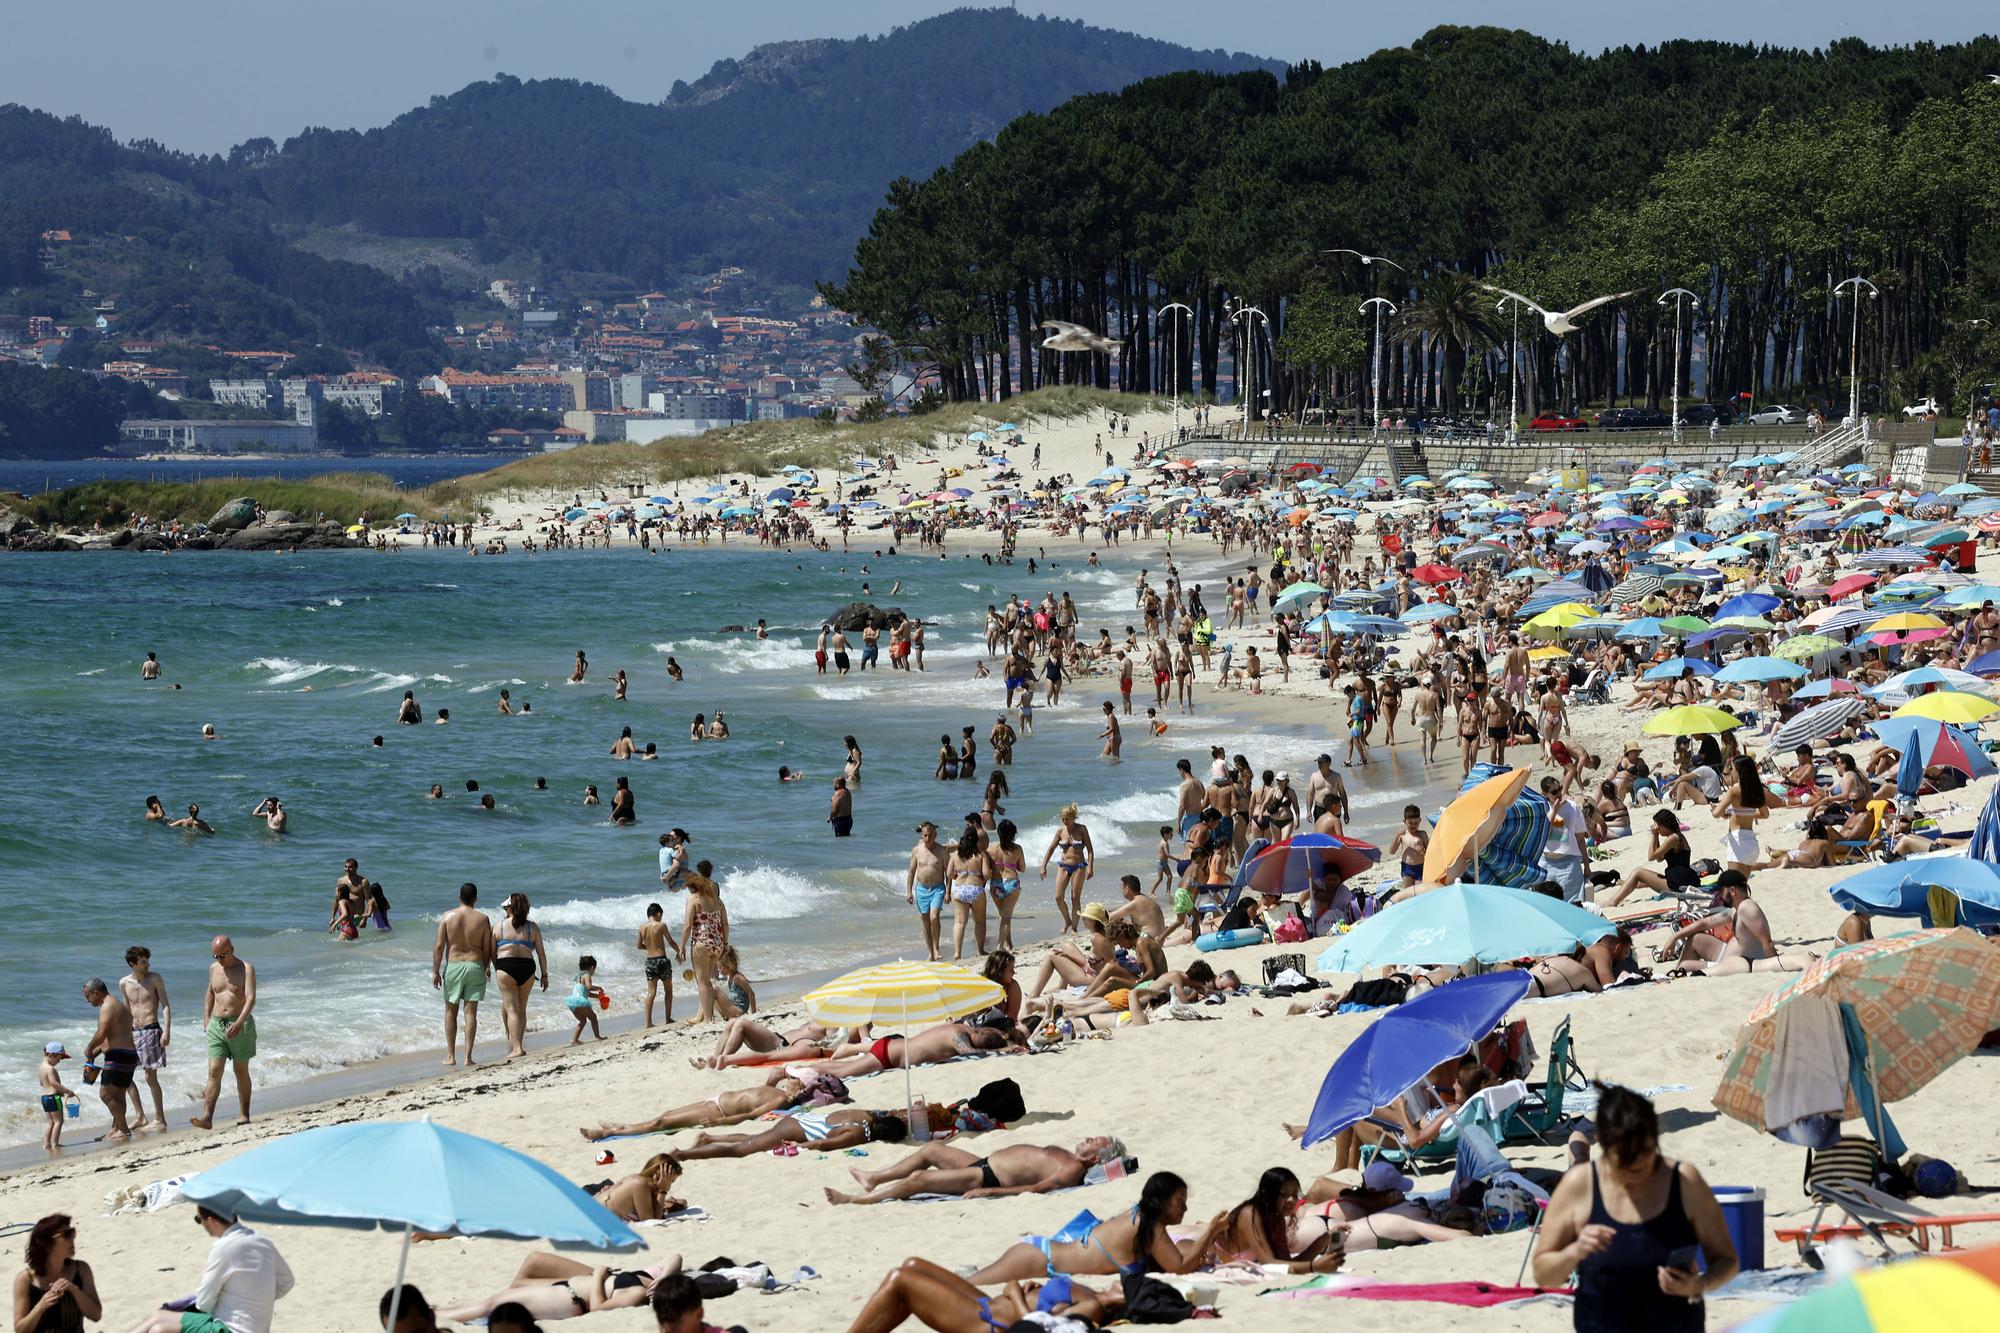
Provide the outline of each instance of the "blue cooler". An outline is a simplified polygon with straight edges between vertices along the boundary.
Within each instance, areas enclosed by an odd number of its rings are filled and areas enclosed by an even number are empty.
[[[1764,1192],[1762,1188],[1718,1185],[1712,1187],[1715,1198],[1720,1205],[1742,1270],[1748,1272],[1764,1269]]]

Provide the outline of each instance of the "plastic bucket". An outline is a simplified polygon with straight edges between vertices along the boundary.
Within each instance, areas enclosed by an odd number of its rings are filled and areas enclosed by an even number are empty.
[[[1720,1204],[1742,1271],[1756,1271],[1764,1269],[1764,1192],[1763,1188],[1719,1185],[1712,1188],[1715,1198]]]

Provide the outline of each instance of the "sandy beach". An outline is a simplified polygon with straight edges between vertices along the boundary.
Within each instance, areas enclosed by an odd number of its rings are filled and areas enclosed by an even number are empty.
[[[781,1278],[806,1265],[818,1275],[793,1289],[710,1302],[709,1321],[783,1333],[844,1328],[889,1267],[914,1254],[962,1271],[989,1261],[1024,1233],[1050,1232],[1083,1207],[1105,1217],[1134,1203],[1146,1173],[1172,1169],[1191,1184],[1187,1229],[1248,1198],[1263,1169],[1286,1165],[1308,1183],[1332,1162],[1329,1148],[1301,1151],[1282,1125],[1303,1122],[1329,1064],[1374,1015],[1286,1016],[1287,1000],[1237,997],[1186,1020],[1123,1028],[1043,1054],[970,1060],[915,1070],[915,1091],[934,1103],[965,1097],[993,1077],[1018,1080],[1029,1112],[1018,1124],[966,1144],[980,1153],[1015,1143],[1070,1145],[1090,1135],[1119,1134],[1141,1165],[1136,1176],[1060,1196],[832,1208],[822,1191],[846,1186],[859,1158],[837,1153],[692,1163],[676,1190],[706,1215],[646,1228],[649,1263],[676,1252],[693,1268],[719,1256],[766,1264]],[[114,1326],[193,1286],[209,1244],[184,1209],[105,1215],[117,1193],[210,1167],[249,1147],[306,1126],[416,1115],[512,1145],[583,1183],[618,1177],[693,1133],[612,1141],[618,1163],[599,1167],[579,1125],[639,1117],[759,1081],[759,1071],[691,1070],[714,1030],[619,1034],[600,1044],[535,1050],[518,1062],[436,1075],[417,1059],[355,1072],[343,1094],[203,1135],[180,1130],[123,1147],[10,1170],[0,1181],[7,1219],[22,1224],[53,1211],[72,1214]],[[1805,1154],[1718,1114],[1709,1101],[1742,1017],[1789,975],[1668,979],[1614,991],[1524,1002],[1518,1009],[1545,1054],[1558,1023],[1570,1021],[1578,1062],[1590,1076],[1652,1091],[1663,1121],[1665,1154],[1694,1163],[1709,1182],[1765,1189],[1768,1263],[1796,1262],[1767,1231],[1807,1211],[1800,1176]],[[374,1329],[374,1303],[394,1269],[395,1241],[379,1233],[271,1227],[299,1282],[278,1312],[279,1328]],[[1369,1300],[1280,1300],[1258,1295],[1302,1279],[1223,1284],[1219,1310],[1230,1328],[1276,1330],[1338,1321],[1361,1330],[1388,1329],[1443,1315],[1491,1330],[1567,1328],[1568,1305],[1552,1301],[1469,1313]],[[2000,1142],[1976,1120],[1994,1069],[1983,1055],[1962,1061],[1893,1113],[1912,1149],[1949,1158],[1969,1181],[2000,1183]],[[1344,1271],[1408,1282],[1516,1283],[1526,1237],[1519,1233],[1350,1256]],[[1337,699],[1307,661],[1296,659],[1289,685],[1268,672],[1262,697],[1201,687],[1198,707],[1251,731],[1272,725],[1322,728],[1329,752],[1341,740]],[[1825,953],[1844,914],[1825,891],[1853,869],[1757,871],[1752,883],[1782,949]],[[455,1238],[418,1246],[409,1277],[437,1304],[469,1301],[501,1288],[532,1245]],[[1390,769],[1346,773],[1358,800],[1371,783],[1401,781],[1429,814],[1458,783],[1459,753],[1450,734],[1426,767],[1406,715]],[[1669,740],[1641,736],[1623,684],[1610,703],[1572,708],[1570,741],[1608,758],[1635,738],[1654,767],[1671,769]],[[1043,445],[1043,472],[1089,477],[1102,468],[1102,419],[1028,425],[1024,436]],[[481,542],[541,523],[564,496],[501,502],[473,536]],[[1150,843],[1106,858],[1084,897],[1116,905],[1118,874],[1150,875]],[[1949,830],[1969,828],[1994,778],[1924,802]],[[893,1072],[853,1081],[854,1106],[891,1110],[902,1105],[903,1078]],[[1720,856],[1725,823],[1697,805],[1683,813],[1694,857]],[[1254,979],[1265,956],[1324,947],[1315,943],[1245,948],[1205,957]],[[1106,446],[1126,465],[1142,436],[1169,428],[1168,413],[1146,413]],[[1633,809],[1642,831],[1590,868],[1624,872],[1641,863],[1649,806]],[[961,467],[979,476],[971,446],[959,440],[906,468]],[[1795,812],[1777,811],[1760,829],[1766,851],[1796,844]],[[1517,1166],[1562,1166],[1561,1144],[1508,1148]],[[1757,1302],[1714,1299],[1708,1325],[1725,1328],[1761,1308]],[[645,1312],[587,1315],[586,1329],[651,1329]],[[1145,753],[1170,791],[1169,756],[1202,757],[1192,744]],[[2000,1203],[2000,1189],[1943,1201],[1942,1208],[1969,1212]],[[1205,539],[1172,552],[1191,567],[1221,564]],[[794,999],[765,997],[765,1017],[780,1028],[799,1011]],[[1387,819],[1348,832],[1386,847],[1395,825]],[[883,957],[911,956],[915,930],[882,941]],[[541,1030],[565,1023],[549,1000],[536,1001]],[[1269,626],[1224,635],[1238,644],[1268,642]],[[865,1149],[869,1168],[900,1158],[902,1148]],[[953,545],[983,550],[990,537],[953,534]],[[1508,758],[1550,772],[1529,746]],[[1029,907],[1046,923],[1049,905],[1031,886]],[[1176,968],[1198,956],[1184,945],[1168,950]],[[1639,935],[1641,959],[1666,930]],[[1031,528],[1019,545],[1023,561],[1039,541]],[[1075,537],[1060,546],[1070,568]]]

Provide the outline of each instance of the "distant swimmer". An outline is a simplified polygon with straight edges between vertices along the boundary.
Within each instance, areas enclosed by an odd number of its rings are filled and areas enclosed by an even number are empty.
[[[626,701],[628,685],[626,674],[623,669],[618,669],[614,674],[613,682],[614,686],[614,701]]]
[[[148,652],[141,668],[141,677],[143,681],[154,681],[159,679],[161,669],[155,653]]]
[[[838,777],[833,780],[833,790],[830,802],[828,821],[832,829],[832,835],[837,838],[851,836],[853,825],[853,796],[845,777]]]
[[[186,829],[196,833],[211,834],[215,832],[214,828],[199,816],[199,804],[189,803],[186,816],[169,822],[168,827]]]
[[[708,738],[712,740],[727,740],[730,735],[730,730],[721,711],[717,710],[712,716],[708,729]]]
[[[145,799],[145,806],[144,819],[149,822],[164,822],[168,819],[160,798],[156,795],[148,795]]]
[[[689,737],[691,741],[699,742],[707,739],[708,733],[706,715],[698,713],[694,717],[690,727]]]
[[[213,724],[204,724],[202,728],[202,737],[206,740],[212,740],[219,738],[219,733]]]
[[[788,766],[782,766],[778,769],[777,780],[781,783],[800,782],[804,780],[804,775],[792,771]]]
[[[431,800],[440,800],[445,799],[445,793],[442,783],[433,783],[426,794],[426,799]]]
[[[448,725],[450,716],[448,708],[440,708],[437,712],[435,719],[434,718],[435,725]]]
[[[634,796],[626,777],[620,776],[616,780],[612,801],[611,821],[614,825],[628,826],[637,823]]]
[[[679,683],[683,680],[684,672],[673,656],[669,654],[666,665],[667,674],[673,682]]]
[[[402,725],[419,725],[423,719],[421,708],[414,699],[413,692],[406,690],[399,706],[396,721]]]
[[[632,736],[632,730],[630,726],[623,727],[620,736],[615,742],[609,751],[610,756],[616,759],[631,759],[636,749]]]
[[[586,656],[583,650],[579,649],[576,654],[572,672],[569,678],[569,683],[583,683],[586,677],[588,669],[588,664]]]
[[[251,811],[253,817],[264,817],[268,829],[273,833],[282,834],[286,832],[289,817],[279,797],[272,795],[265,798]]]
[[[509,690],[502,688],[499,693],[497,711],[500,715],[507,716],[513,715]]]

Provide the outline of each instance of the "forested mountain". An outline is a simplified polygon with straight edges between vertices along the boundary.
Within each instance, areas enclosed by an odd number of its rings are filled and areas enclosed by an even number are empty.
[[[890,179],[935,167],[1024,112],[1047,110],[1080,93],[1115,89],[1171,70],[1277,70],[1277,62],[1187,48],[1065,20],[1027,17],[1006,9],[964,9],[901,27],[882,37],[777,44],[719,63],[696,85],[676,84],[663,105],[628,103],[603,87],[566,80],[526,81],[503,76],[461,90],[367,132],[310,130],[273,153],[249,153],[256,184],[282,219],[347,224],[387,235],[482,238],[483,253],[532,255],[554,270],[599,271],[649,283],[731,262],[770,278],[808,282],[840,269]]]
[[[1558,345],[1529,311],[1522,327],[1527,402],[1606,400],[1617,382],[1656,402],[1701,333],[1716,393],[1829,385],[1846,372],[1852,306],[1835,303],[1833,286],[1858,273],[1880,288],[1861,318],[1862,367],[1893,390],[1945,392],[2000,349],[1971,319],[2000,316],[2000,89],[2000,41],[1880,50],[1845,39],[1817,52],[1682,41],[1586,56],[1528,34],[1490,28],[1438,28],[1415,43],[1333,69],[1302,64],[1284,75],[1179,73],[1021,118],[928,178],[897,180],[832,299],[881,328],[912,361],[935,364],[958,396],[1078,379],[1109,385],[1112,363],[1100,354],[1014,356],[1044,317],[1077,321],[1124,340],[1116,379],[1130,389],[1188,385],[1198,358],[1202,386],[1213,391],[1223,350],[1244,351],[1280,405],[1300,407],[1316,389],[1354,396],[1366,381],[1374,332],[1355,307],[1378,291],[1400,307],[1387,337],[1388,399],[1443,408],[1504,398],[1511,322],[1479,280],[1505,285],[1555,309],[1598,294],[1639,289]],[[1677,350],[1658,293],[1678,285],[1698,294]],[[1178,330],[1179,367],[1169,375],[1169,302],[1195,308]],[[1404,272],[1321,252],[1341,245],[1390,257]],[[1268,316],[1229,317],[1243,303]]]

